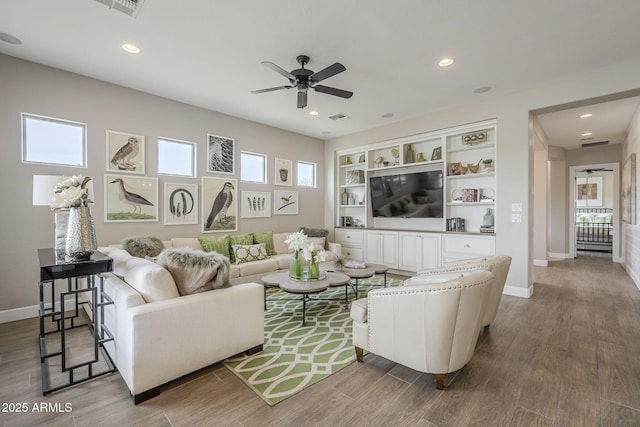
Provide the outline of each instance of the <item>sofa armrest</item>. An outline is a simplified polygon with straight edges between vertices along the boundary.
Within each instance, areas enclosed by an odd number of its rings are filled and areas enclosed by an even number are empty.
[[[119,334],[117,366],[131,391],[135,395],[259,345],[264,343],[264,301],[263,286],[256,283],[246,283],[226,288],[145,304],[128,310],[124,319],[126,334]]]

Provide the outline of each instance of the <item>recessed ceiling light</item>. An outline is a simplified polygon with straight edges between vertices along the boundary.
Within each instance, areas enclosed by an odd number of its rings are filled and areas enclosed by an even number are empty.
[[[321,134],[326,135],[332,134],[331,133],[331,131],[322,131]]]
[[[453,64],[454,63],[454,59],[450,58],[442,58],[438,63],[439,66],[442,67],[447,67]]]
[[[122,49],[129,53],[131,53],[135,54],[140,53],[140,49],[136,46],[134,44],[128,43],[126,43],[122,45]]]
[[[394,117],[394,113],[385,113],[380,116],[383,118],[390,118]]]
[[[492,88],[489,86],[485,86],[477,88],[473,91],[473,92],[477,94],[484,93],[490,91]]]
[[[579,117],[583,119],[592,117],[593,114],[591,113],[586,113],[579,116]]]
[[[585,137],[592,136],[592,132],[585,132],[580,135],[583,137]]]
[[[11,44],[18,45],[22,44],[22,41],[18,38],[10,34],[2,32],[0,32],[0,40]]]
[[[309,115],[313,116],[317,116],[319,113],[316,111],[311,111],[310,110]]]

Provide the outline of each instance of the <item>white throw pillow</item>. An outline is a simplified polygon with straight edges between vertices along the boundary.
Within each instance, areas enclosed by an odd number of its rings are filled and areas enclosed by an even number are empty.
[[[268,258],[266,247],[265,243],[257,243],[259,244],[247,245],[231,245],[235,258],[235,264],[239,264],[253,261],[262,260]]]

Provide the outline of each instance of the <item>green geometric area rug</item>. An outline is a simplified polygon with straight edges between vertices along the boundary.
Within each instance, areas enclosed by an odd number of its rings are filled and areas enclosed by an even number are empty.
[[[265,342],[263,351],[248,357],[243,353],[225,360],[223,364],[241,379],[269,405],[274,405],[348,366],[356,360],[352,342],[352,322],[349,309],[345,308],[344,299],[344,287],[334,287],[320,294],[312,295],[311,298],[331,298],[336,300],[307,301],[306,318],[306,326],[302,326],[302,302],[299,296],[286,293],[278,289],[269,289],[267,295],[267,309],[264,316],[265,322]],[[381,288],[384,282],[384,276],[378,275],[371,278],[359,281],[359,295],[362,299],[370,289]],[[397,286],[401,284],[400,280],[387,278],[387,286]],[[349,302],[353,301],[353,291],[349,289]]]

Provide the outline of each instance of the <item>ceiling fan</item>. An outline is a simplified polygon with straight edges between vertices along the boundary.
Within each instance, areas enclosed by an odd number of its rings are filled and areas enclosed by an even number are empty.
[[[319,92],[348,99],[353,95],[353,92],[317,84],[321,81],[347,70],[342,64],[336,62],[320,71],[316,72],[305,68],[310,59],[307,55],[299,55],[296,59],[301,68],[288,72],[272,62],[267,61],[263,61],[262,64],[284,76],[289,80],[290,84],[288,85],[269,88],[251,91],[251,93],[256,94],[285,89],[297,88],[298,93],[297,98],[297,108],[305,108],[307,105],[307,93],[309,88]]]

